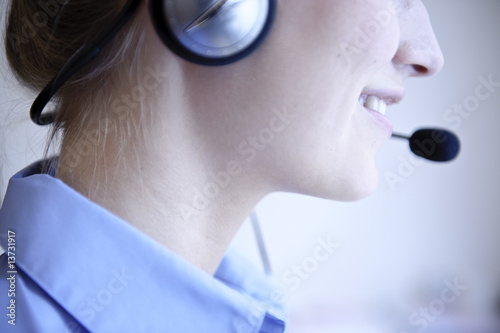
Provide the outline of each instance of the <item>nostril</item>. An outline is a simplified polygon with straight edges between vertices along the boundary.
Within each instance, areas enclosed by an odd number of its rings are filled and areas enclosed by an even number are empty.
[[[428,75],[429,73],[429,69],[427,67],[420,65],[413,65],[415,72],[421,75]]]

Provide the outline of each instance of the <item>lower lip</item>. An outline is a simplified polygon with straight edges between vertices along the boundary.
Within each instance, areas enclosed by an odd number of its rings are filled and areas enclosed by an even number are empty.
[[[376,111],[365,107],[363,107],[372,117],[375,121],[388,135],[389,136],[391,136],[393,131],[393,126],[391,122],[387,117]]]

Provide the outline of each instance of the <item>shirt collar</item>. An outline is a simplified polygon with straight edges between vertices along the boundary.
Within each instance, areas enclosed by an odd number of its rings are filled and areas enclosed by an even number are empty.
[[[271,301],[275,288],[263,274],[255,270],[236,253],[228,252],[217,271],[214,278],[175,254],[132,226],[98,205],[90,201],[57,179],[47,174],[39,174],[42,163],[36,163],[12,177],[0,214],[0,243],[5,247],[7,230],[15,231],[17,240],[17,265],[53,299],[81,324],[91,331],[150,332],[261,332],[274,333],[283,332],[285,327],[282,306]]]

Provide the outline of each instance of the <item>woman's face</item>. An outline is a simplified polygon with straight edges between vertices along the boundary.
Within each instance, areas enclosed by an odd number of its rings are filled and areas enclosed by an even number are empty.
[[[404,79],[410,76],[430,75],[439,71],[443,63],[443,58],[430,24],[424,5],[418,0],[280,0],[278,7],[276,22],[267,40],[254,54],[240,62],[220,68],[202,68],[196,65],[188,69],[196,80],[188,91],[194,104],[202,107],[205,112],[198,113],[198,129],[210,142],[215,156],[236,159],[243,164],[249,174],[253,172],[273,190],[290,191],[336,200],[356,200],[364,197],[373,191],[378,181],[375,156],[381,144],[391,136],[392,126],[383,113],[386,105],[399,102],[404,96]]]

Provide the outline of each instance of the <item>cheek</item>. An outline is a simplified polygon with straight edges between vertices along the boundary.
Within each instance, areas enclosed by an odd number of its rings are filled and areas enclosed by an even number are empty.
[[[333,49],[337,51],[340,56],[338,60],[345,70],[353,74],[370,69],[374,72],[379,68],[391,62],[398,49],[400,37],[399,17],[392,0],[377,0],[353,2],[347,1],[333,1],[333,6],[338,13],[335,17],[335,21],[329,22],[329,29],[324,32],[322,39],[330,38]]]
[[[358,115],[357,100],[362,87],[370,83],[369,78],[381,67],[390,63],[397,49],[399,41],[399,22],[392,7],[384,5],[385,1],[361,1],[364,5],[369,4],[370,11],[351,0],[336,1],[328,0],[302,1],[288,0],[295,5],[282,6],[283,15],[276,21],[276,28],[265,47],[254,58],[256,68],[265,69],[249,75],[260,83],[257,93],[266,98],[272,108],[289,110],[294,116],[286,130],[278,135],[267,151],[265,164],[267,170],[275,170],[274,176],[279,179],[279,189],[292,191],[337,200],[356,200],[364,197],[373,191],[378,181],[378,174],[374,157],[379,145],[372,142],[371,126],[365,118]]]

